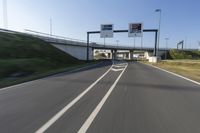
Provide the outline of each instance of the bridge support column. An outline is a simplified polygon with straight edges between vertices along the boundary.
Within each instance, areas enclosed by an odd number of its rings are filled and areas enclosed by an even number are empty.
[[[117,59],[117,50],[114,50],[114,59]]]
[[[108,53],[108,59],[112,59],[112,53]]]
[[[112,59],[116,59],[117,57],[117,50],[111,50]]]
[[[132,60],[133,60],[133,50],[130,50],[129,55],[129,59]]]
[[[114,50],[111,50],[111,59],[114,59]]]
[[[129,59],[129,53],[126,53],[126,59]]]

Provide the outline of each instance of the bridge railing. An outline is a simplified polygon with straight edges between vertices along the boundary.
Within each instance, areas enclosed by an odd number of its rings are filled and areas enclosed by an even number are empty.
[[[51,35],[49,34],[36,31],[25,29],[26,33],[29,34],[42,38],[44,38],[48,39],[52,41],[56,41],[54,42],[58,41],[57,42],[61,41],[62,42],[69,41],[73,42],[86,43],[86,41],[84,40],[77,39],[65,37],[56,35]]]

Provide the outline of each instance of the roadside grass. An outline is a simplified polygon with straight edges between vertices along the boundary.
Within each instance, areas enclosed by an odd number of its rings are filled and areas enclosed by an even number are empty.
[[[43,78],[49,76],[54,75],[60,73],[66,72],[70,72],[70,71],[85,67],[85,66],[94,65],[92,64],[96,64],[100,61],[92,61],[94,62],[86,63],[72,65],[64,66],[61,68],[52,69],[52,68],[47,69],[46,67],[44,70],[44,67],[38,68],[37,66],[37,70],[35,69],[33,69],[37,71],[36,72],[31,74],[19,77],[8,77],[0,78],[0,88],[6,87],[22,83],[34,80]]]
[[[165,61],[161,61],[157,63],[149,63],[152,65],[165,69],[178,74],[186,77],[196,81],[200,82],[200,60],[167,60]]]
[[[21,83],[24,82],[40,78],[53,74],[74,69],[78,67],[81,67],[89,64],[84,61],[81,61],[69,55],[40,39],[32,37],[28,35],[16,33],[10,33],[0,32],[0,88]],[[97,63],[95,62],[90,62],[93,63]]]

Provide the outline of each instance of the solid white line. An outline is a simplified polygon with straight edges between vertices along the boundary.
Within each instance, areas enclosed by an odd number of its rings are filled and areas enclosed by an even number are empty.
[[[117,69],[112,68],[111,70],[116,72],[121,71],[125,70],[123,69],[125,68]]]
[[[141,63],[147,65],[160,70],[168,73],[181,78],[196,84],[199,85],[200,85],[200,82],[195,81],[193,80],[180,75],[172,72],[170,71],[168,71],[164,69],[151,65],[143,63]]]
[[[112,66],[121,67],[126,66],[127,63],[123,63],[119,64],[115,64]]]
[[[34,83],[42,79],[35,79],[37,80],[30,81],[23,83],[22,83],[15,85],[3,88],[0,89],[0,91],[8,90],[9,89],[13,89],[19,87],[21,87],[28,84]]]
[[[1,87],[0,91],[2,91],[14,88],[19,87],[21,86],[22,88],[22,86],[37,82],[45,78],[51,77],[49,76],[46,77],[42,78],[31,81],[26,82],[11,86],[2,88]],[[83,67],[75,69],[76,70],[67,71],[69,72],[80,71],[78,70],[84,69],[89,67],[93,67],[93,66],[101,64],[103,62],[98,62],[100,63],[90,65],[88,66]],[[55,75],[57,75],[56,73]]]
[[[116,80],[109,90],[97,106],[87,119],[80,129],[79,129],[78,133],[85,133],[88,129],[99,112],[106,101],[110,95],[120,79],[125,71],[128,65],[127,63],[127,65]]]
[[[118,65],[113,65],[113,67],[120,68],[124,67],[124,64],[123,66],[121,65],[122,66]]]
[[[111,70],[112,66],[104,73],[104,74],[93,83],[84,91],[80,94],[73,100],[61,110],[56,114],[47,122],[34,133],[42,133],[44,132],[53,124],[68,110],[77,102],[89,91],[105,76],[107,75],[105,74],[109,74],[107,73]]]

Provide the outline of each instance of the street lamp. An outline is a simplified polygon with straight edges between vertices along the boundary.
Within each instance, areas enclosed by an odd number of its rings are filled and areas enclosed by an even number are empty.
[[[158,42],[157,51],[157,55],[158,57],[159,47],[160,39],[160,35],[161,21],[161,9],[156,9],[155,12],[159,12],[159,23],[158,36]]]
[[[165,61],[167,58],[167,54],[168,42],[169,38],[165,38],[166,42],[166,46],[165,53]]]
[[[135,47],[136,39],[135,41],[136,37],[134,37],[134,49]]]
[[[200,52],[200,41],[198,41],[198,47],[199,45],[198,49]]]
[[[116,40],[117,44],[117,49],[118,47],[119,40]]]
[[[50,36],[52,36],[52,18],[50,18]]]
[[[4,28],[7,29],[8,27],[8,25],[7,22],[8,24],[7,19],[7,0],[3,0],[3,20]]]

